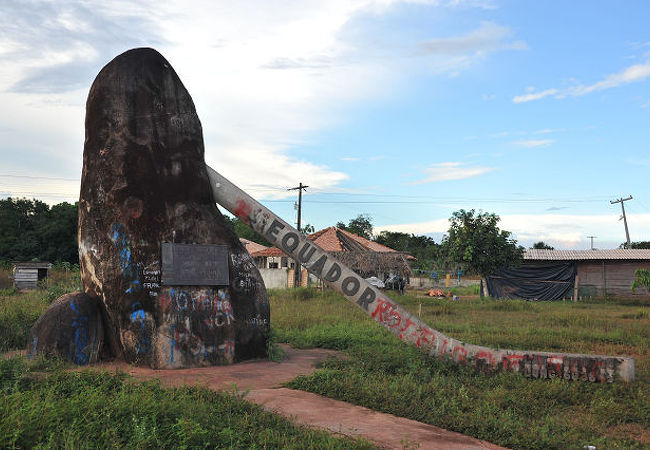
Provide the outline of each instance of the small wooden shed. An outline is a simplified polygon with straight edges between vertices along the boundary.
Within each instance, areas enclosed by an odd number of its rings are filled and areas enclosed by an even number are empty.
[[[47,279],[52,264],[47,262],[15,262],[13,265],[14,289],[36,289],[40,280]]]
[[[648,296],[648,292],[644,289],[638,289],[632,292],[631,285],[635,278],[634,274],[635,270],[642,268],[650,270],[650,250],[646,249],[579,250],[555,250],[529,249],[524,254],[524,265],[545,262],[572,262],[576,264],[576,274],[574,286],[574,296],[581,298],[612,295],[624,297],[639,296]]]

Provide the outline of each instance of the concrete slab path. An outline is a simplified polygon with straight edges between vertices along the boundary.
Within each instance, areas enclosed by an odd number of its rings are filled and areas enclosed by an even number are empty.
[[[139,379],[159,379],[165,386],[202,385],[211,389],[232,391],[235,385],[239,393],[246,393],[245,399],[260,405],[265,409],[286,417],[294,423],[354,437],[363,437],[383,448],[396,449],[408,448],[431,449],[501,449],[502,447],[477,439],[430,425],[380,412],[306,392],[280,387],[300,375],[307,375],[317,370],[317,364],[330,357],[345,357],[343,353],[321,349],[297,350],[283,344],[286,357],[281,363],[264,360],[249,361],[228,366],[186,369],[154,370],[130,365],[119,361],[105,362],[81,369],[89,368],[126,372]]]

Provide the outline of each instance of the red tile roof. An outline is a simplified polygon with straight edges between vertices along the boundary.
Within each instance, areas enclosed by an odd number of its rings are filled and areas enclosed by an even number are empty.
[[[371,251],[381,253],[400,253],[395,250],[378,243],[369,240],[348,231],[335,227],[329,227],[306,236],[326,252],[335,253],[345,251]],[[254,257],[269,257],[288,256],[276,247],[266,247],[260,246],[264,248],[248,252]],[[408,259],[416,259],[410,255],[404,255]]]
[[[284,256],[284,257],[288,256],[278,248],[276,247],[269,247],[267,248],[263,248],[265,249],[252,253],[251,252],[251,256],[256,257],[280,257]]]
[[[240,238],[240,240],[245,247],[249,254],[254,255],[252,254],[266,249],[268,248],[268,247],[246,239],[244,238]]]

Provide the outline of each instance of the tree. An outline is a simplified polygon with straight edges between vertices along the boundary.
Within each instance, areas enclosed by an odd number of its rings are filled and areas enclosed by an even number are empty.
[[[267,240],[261,236],[241,220],[237,217],[229,218],[228,216],[224,215],[225,220],[227,225],[232,229],[239,238],[243,238],[256,243],[269,247],[273,245]]]
[[[554,250],[554,247],[551,246],[542,241],[538,241],[540,242],[537,242],[530,248],[535,249],[541,249]]]
[[[637,242],[632,242],[628,245],[627,243],[623,243],[618,247],[625,249],[650,249],[650,241],[635,241]]]
[[[453,213],[450,219],[450,227],[447,234],[443,238],[442,247],[445,257],[449,263],[461,265],[467,270],[485,276],[499,269],[515,266],[522,260],[523,252],[523,247],[517,245],[516,240],[512,239],[510,232],[499,229],[498,224],[500,219],[496,214],[482,212],[476,213],[474,209],[467,211],[461,209]]]
[[[32,260],[63,261],[78,265],[77,223],[78,207],[65,202],[50,207],[40,200],[17,199],[7,198],[0,201],[0,260],[13,261],[20,260],[25,261]]]
[[[632,290],[634,291],[638,288],[645,288],[650,292],[650,272],[646,269],[637,269],[635,272],[635,279],[631,286]]]
[[[373,230],[372,219],[369,215],[365,214],[359,214],[356,218],[349,220],[347,227],[343,222],[337,222],[336,227],[350,232],[358,235],[367,239],[372,239],[373,235]]]
[[[315,228],[314,226],[310,224],[307,224],[303,226],[302,225],[301,230],[302,232],[307,235],[315,232]]]
[[[412,266],[417,269],[430,269],[434,268],[439,254],[440,245],[436,243],[431,237],[400,232],[382,231],[375,237],[374,241],[393,249],[414,256],[417,260],[412,263]]]

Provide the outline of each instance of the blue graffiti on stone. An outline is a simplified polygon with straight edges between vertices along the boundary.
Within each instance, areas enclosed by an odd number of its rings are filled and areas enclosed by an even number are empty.
[[[163,315],[165,321],[174,322],[170,326],[170,354],[169,363],[173,365],[178,351],[182,354],[189,357],[196,357],[200,356],[207,358],[211,355],[217,355],[221,357],[232,358],[234,354],[234,340],[226,338],[225,343],[219,338],[215,338],[215,332],[217,328],[234,325],[235,320],[234,313],[227,289],[209,289],[187,290],[175,288],[171,288],[167,293],[163,292],[157,297],[159,313]]]
[[[72,300],[70,303],[70,307],[74,312],[73,320],[71,326],[75,329],[74,349],[71,349],[71,359],[78,365],[84,365],[88,363],[88,356],[85,351],[88,344],[88,316],[82,316],[77,306]]]
[[[138,342],[137,352],[143,354],[147,353],[150,349],[151,345],[151,341],[146,334],[146,321],[145,323],[146,316],[145,312],[140,302],[135,302],[132,306],[132,312],[130,318],[132,323],[140,323],[141,329],[141,338]]]
[[[113,224],[112,229],[113,233],[112,240],[119,254],[121,268],[123,276],[128,286],[125,292],[128,294],[141,291],[140,272],[138,265],[131,260],[131,253],[129,241],[128,241],[124,232],[124,228],[122,224]]]
[[[37,335],[33,335],[31,350],[28,354],[28,358],[31,359],[33,359],[36,354],[37,347],[38,341],[38,337]]]

